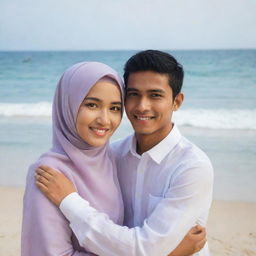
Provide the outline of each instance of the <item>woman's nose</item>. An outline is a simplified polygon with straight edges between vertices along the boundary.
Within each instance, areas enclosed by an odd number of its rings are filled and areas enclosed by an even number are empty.
[[[102,110],[101,112],[100,110],[99,116],[97,118],[97,122],[102,125],[109,125],[110,123],[110,117],[108,111],[104,110]]]

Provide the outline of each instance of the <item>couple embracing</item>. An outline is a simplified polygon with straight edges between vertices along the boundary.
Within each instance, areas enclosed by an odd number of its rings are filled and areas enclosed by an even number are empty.
[[[24,197],[21,256],[83,256],[87,255],[118,256],[180,256],[197,255],[208,256],[209,252],[206,240],[205,228],[212,199],[213,171],[209,158],[198,147],[182,136],[176,124],[172,123],[172,115],[182,104],[184,96],[181,91],[184,75],[182,67],[171,54],[155,50],[147,50],[135,54],[126,62],[124,70],[124,84],[116,72],[105,64],[94,62],[85,62],[76,64],[64,72],[56,89],[53,105],[53,133],[52,148],[41,156],[29,169]],[[119,141],[109,144],[109,139],[120,123],[124,109],[135,133]]]

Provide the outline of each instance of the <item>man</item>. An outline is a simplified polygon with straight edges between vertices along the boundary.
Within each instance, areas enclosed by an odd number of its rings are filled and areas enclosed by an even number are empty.
[[[135,134],[113,144],[112,148],[115,155],[118,169],[118,175],[125,207],[125,215],[124,226],[119,226],[110,221],[108,216],[98,212],[76,193],[72,193],[61,202],[60,209],[69,221],[72,229],[82,246],[98,255],[141,255],[154,256],[167,255],[175,249],[192,226],[200,224],[205,227],[212,198],[213,172],[211,164],[207,156],[198,148],[181,135],[176,125],[172,123],[172,114],[181,106],[184,97],[181,91],[183,79],[183,70],[180,64],[170,55],[160,51],[149,50],[138,53],[130,58],[125,65],[124,79],[126,86],[126,97],[125,106],[127,115],[135,131]],[[198,254],[205,256],[209,255],[207,244]]]

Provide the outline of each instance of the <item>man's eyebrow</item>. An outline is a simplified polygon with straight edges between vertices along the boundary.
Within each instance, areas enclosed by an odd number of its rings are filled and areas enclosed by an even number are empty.
[[[138,89],[132,88],[128,88],[126,89],[127,93],[129,91],[140,91]]]
[[[157,93],[165,93],[165,91],[160,89],[150,89],[152,90],[148,90],[147,92],[151,92],[152,94],[152,92]],[[140,90],[133,88],[127,88],[126,90],[127,92],[132,91],[136,91],[137,92]]]
[[[154,92],[157,93],[155,92],[161,93],[165,93],[165,91],[160,89],[151,89],[153,90],[149,90],[149,92]]]

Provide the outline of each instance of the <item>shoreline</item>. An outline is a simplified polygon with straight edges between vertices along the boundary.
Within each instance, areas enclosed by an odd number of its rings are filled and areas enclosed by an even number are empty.
[[[255,219],[256,213],[256,202],[226,201],[218,200],[214,200],[212,206],[209,217],[207,228],[207,236],[211,254],[213,256],[255,256],[256,248],[256,223]],[[16,256],[20,254],[20,235],[22,215],[22,200],[24,191],[24,187],[16,187],[0,186],[0,203],[2,210],[0,213],[0,255],[11,256]]]

